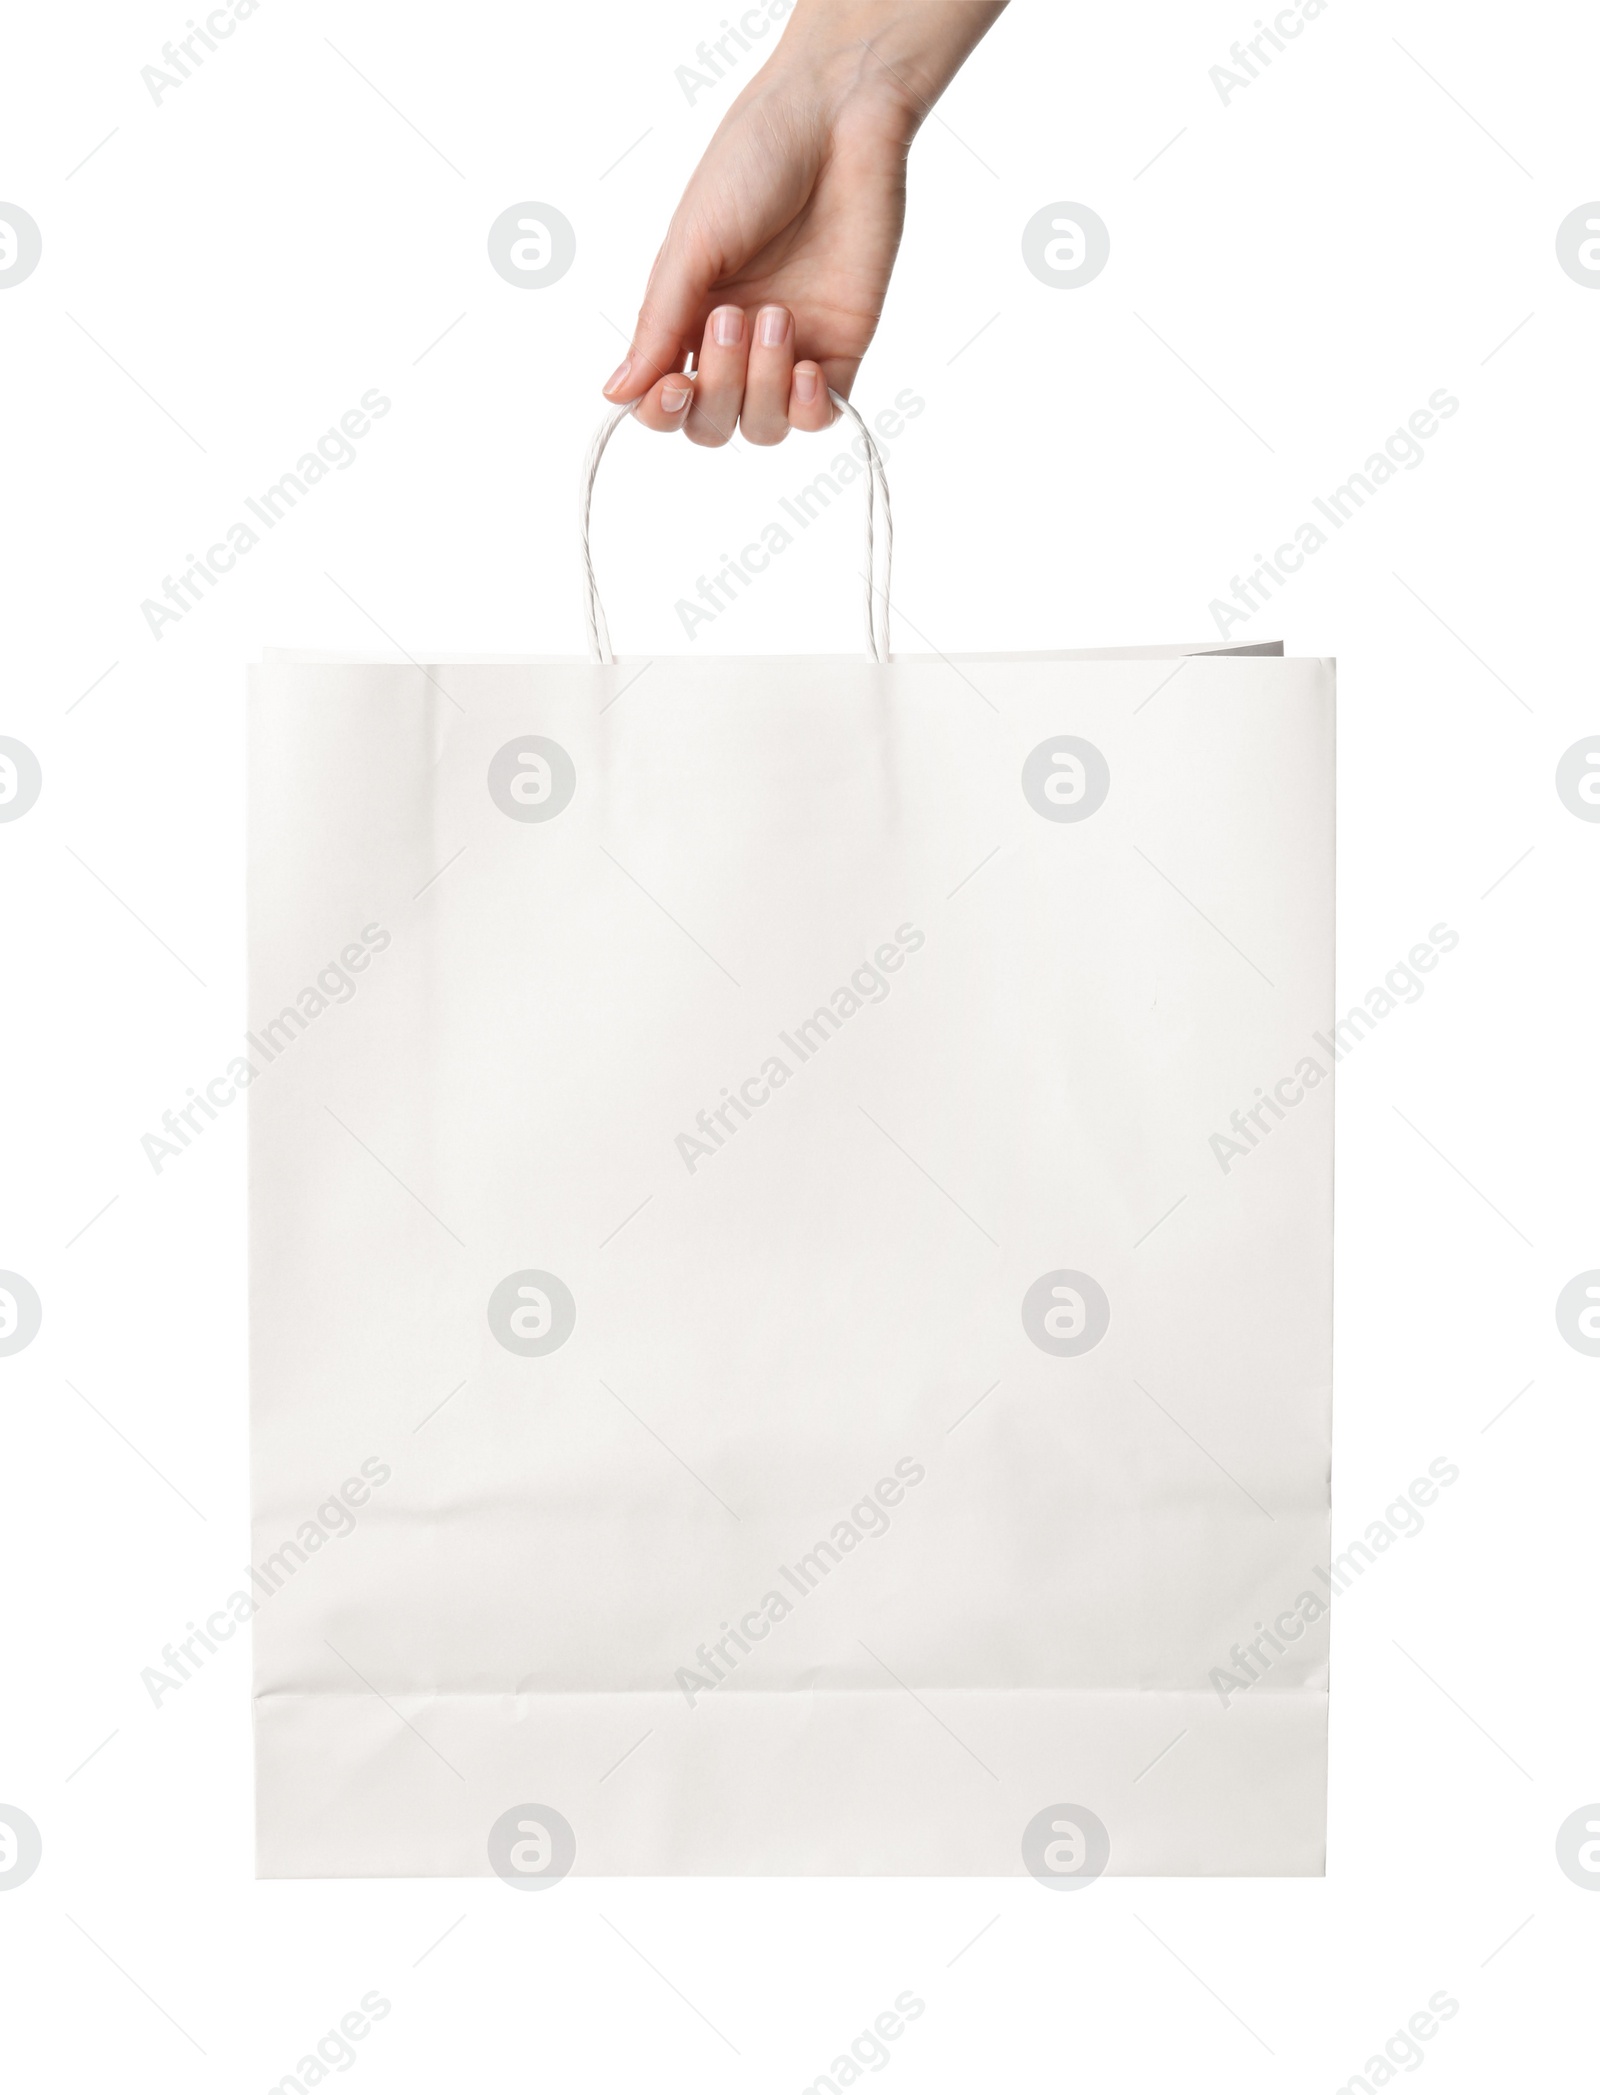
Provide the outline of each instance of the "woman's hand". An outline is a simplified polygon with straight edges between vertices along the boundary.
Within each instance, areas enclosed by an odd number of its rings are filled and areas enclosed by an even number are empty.
[[[847,395],[879,319],[903,228],[906,154],[924,115],[1002,7],[1005,0],[800,0],[781,44],[724,118],[683,196],[650,276],[628,356],[603,390],[617,404],[635,403],[639,422],[711,446],[725,444],[738,426],[753,445],[775,445],[792,429],[821,430],[834,418],[828,389]]]

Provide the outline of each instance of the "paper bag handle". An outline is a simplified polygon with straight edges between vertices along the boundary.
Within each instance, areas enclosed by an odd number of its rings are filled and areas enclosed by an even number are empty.
[[[893,549],[893,522],[886,476],[879,450],[863,418],[850,402],[830,388],[830,400],[853,421],[865,446],[868,470],[865,488],[865,621],[867,658],[875,663],[886,663],[890,658],[889,599]],[[599,424],[589,447],[583,472],[580,500],[580,535],[586,618],[591,660],[602,665],[615,661],[591,555],[590,514],[594,486],[602,456],[616,428],[633,413],[631,406],[615,410]],[[876,564],[879,545],[882,549],[882,581],[877,581]],[[881,504],[881,529],[877,520]]]

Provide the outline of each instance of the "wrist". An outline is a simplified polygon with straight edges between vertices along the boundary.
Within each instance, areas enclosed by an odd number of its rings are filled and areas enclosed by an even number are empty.
[[[873,104],[891,124],[904,130],[907,143],[980,38],[1003,9],[1006,0],[798,0],[768,71],[798,71],[837,108],[848,102]]]

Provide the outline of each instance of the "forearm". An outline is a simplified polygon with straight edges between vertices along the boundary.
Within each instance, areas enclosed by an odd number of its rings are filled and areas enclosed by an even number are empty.
[[[793,67],[804,69],[814,81],[825,81],[840,100],[863,94],[885,101],[899,110],[909,138],[1002,10],[1007,0],[799,0],[767,71],[777,75]]]

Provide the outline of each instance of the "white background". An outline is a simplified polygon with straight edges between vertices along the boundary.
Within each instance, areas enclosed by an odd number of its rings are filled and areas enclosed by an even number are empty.
[[[1458,2089],[1549,2083],[1588,2042],[1600,1903],[1555,1867],[1556,1826],[1600,1794],[1593,1593],[1599,1366],[1557,1335],[1556,1292],[1599,1259],[1594,903],[1600,835],[1555,796],[1557,757],[1600,726],[1593,643],[1598,296],[1556,267],[1555,226],[1600,191],[1592,104],[1600,34],[1586,10],[1332,4],[1227,108],[1207,77],[1255,15],[1207,1],[1094,11],[1016,1],[913,149],[910,220],[885,323],[856,390],[869,412],[912,386],[928,408],[890,448],[904,647],[1069,647],[1211,636],[1209,606],[1443,386],[1461,409],[1238,637],[1340,658],[1340,1000],[1348,1006],[1440,920],[1461,944],[1341,1071],[1336,1539],[1341,1549],[1441,1454],[1462,1478],[1336,1609],[1329,1876],[1325,1882],[1107,1880],[1066,1899],[1029,1882],[584,1882],[529,1900],[487,1882],[253,1883],[247,1652],[235,1645],[157,1712],[138,1674],[235,1586],[247,1551],[242,1108],[157,1177],[139,1139],[234,1053],[242,1011],[242,667],[266,643],[429,654],[579,652],[573,517],[578,463],[667,215],[732,90],[686,99],[673,73],[721,23],[719,8],[268,1],[159,108],[139,80],[184,12],[87,0],[71,11],[15,10],[0,78],[0,193],[42,226],[42,265],[0,300],[5,415],[1,728],[38,752],[45,793],[0,839],[6,1004],[3,1266],[27,1274],[46,1305],[40,1337],[0,1365],[6,1626],[0,1796],[43,1828],[43,1866],[0,1902],[7,1994],[0,2051],[19,2087],[270,2088],[372,1987],[393,2002],[348,2069],[374,2086],[806,2087],[907,1986],[927,2002],[882,2071],[931,2091],[1049,2073],[1117,2087],[1337,2088],[1441,1987],[1461,2004],[1414,2069]],[[829,438],[707,455],[624,428],[602,484],[597,549],[621,651],[683,650],[674,603],[833,455]],[[840,508],[692,645],[742,654],[856,646],[857,516]],[[139,609],[373,385],[394,407],[330,479],[158,642]],[[486,262],[490,220],[527,198],[557,205],[577,228],[576,266],[545,291],[513,289]],[[1080,291],[1047,288],[1022,267],[1022,224],[1061,199],[1090,204],[1111,228],[1110,266]]]

